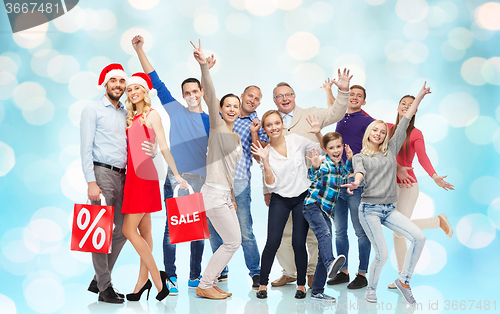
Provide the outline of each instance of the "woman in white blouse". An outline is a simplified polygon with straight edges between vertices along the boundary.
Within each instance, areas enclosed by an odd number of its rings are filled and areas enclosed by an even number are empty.
[[[280,245],[283,231],[291,211],[293,224],[292,245],[294,251],[297,274],[297,290],[294,298],[305,298],[306,294],[305,290],[307,263],[306,238],[309,227],[302,213],[304,201],[311,183],[307,177],[307,169],[304,157],[306,151],[320,148],[320,144],[313,142],[306,138],[295,134],[283,135],[283,118],[277,110],[270,110],[262,116],[262,125],[270,140],[270,144],[264,148],[256,140],[252,146],[252,153],[261,166],[265,177],[265,184],[271,193],[268,217],[267,241],[261,257],[260,285],[257,298],[267,298],[267,287],[270,271],[277,251]],[[310,133],[315,133],[321,143],[321,136],[318,119],[306,119],[311,125]]]

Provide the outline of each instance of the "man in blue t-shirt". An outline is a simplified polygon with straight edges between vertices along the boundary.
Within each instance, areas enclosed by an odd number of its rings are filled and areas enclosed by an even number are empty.
[[[150,75],[153,86],[157,91],[159,99],[170,118],[170,149],[180,175],[191,185],[194,191],[199,193],[205,181],[206,173],[206,160],[209,130],[209,115],[202,111],[201,102],[204,94],[199,80],[192,78],[185,79],[181,85],[183,97],[187,104],[187,108],[178,102],[172,95],[160,78],[149,61],[143,49],[144,39],[140,36],[135,36],[132,41],[133,46],[138,56],[144,71]],[[178,295],[176,268],[175,264],[176,254],[176,244],[170,244],[168,221],[168,216],[163,241],[163,247],[165,271],[173,283],[169,283],[170,295]],[[190,272],[188,284],[189,288],[197,288],[201,276],[201,263],[204,246],[204,239],[191,242]],[[173,198],[173,188],[176,181],[172,171],[168,170],[164,187],[164,199]],[[185,195],[188,191],[179,190],[179,196]]]

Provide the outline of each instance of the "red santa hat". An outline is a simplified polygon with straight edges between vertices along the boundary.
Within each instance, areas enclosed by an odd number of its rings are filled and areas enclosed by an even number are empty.
[[[104,85],[113,77],[121,77],[127,80],[127,76],[121,64],[114,63],[107,66],[102,70],[100,75],[99,77],[98,86],[96,86],[96,90],[98,91],[102,91],[104,89]]]
[[[155,97],[157,95],[157,91],[153,87],[150,76],[145,73],[140,72],[133,74],[127,81],[127,88],[131,85],[138,84],[142,86],[149,92],[149,96],[151,97]]]

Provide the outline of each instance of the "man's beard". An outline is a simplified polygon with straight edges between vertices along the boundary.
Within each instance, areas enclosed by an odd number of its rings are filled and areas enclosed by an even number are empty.
[[[114,96],[112,93],[112,91],[108,91],[107,94],[110,99],[114,101],[119,101],[119,100],[123,94],[123,90],[122,93],[118,96]]]

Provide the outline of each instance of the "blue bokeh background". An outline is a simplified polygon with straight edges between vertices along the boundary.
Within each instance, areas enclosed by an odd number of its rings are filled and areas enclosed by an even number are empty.
[[[130,43],[133,36],[139,34],[146,38],[145,49],[152,63],[175,97],[181,99],[180,84],[185,77],[200,76],[189,41],[201,38],[206,54],[213,53],[218,61],[212,72],[218,96],[231,92],[239,95],[247,85],[254,84],[262,87],[263,99],[258,111],[259,115],[275,107],[271,95],[276,82],[287,81],[295,88],[298,106],[326,107],[324,91],[320,87],[326,78],[336,77],[337,68],[349,67],[354,75],[351,83],[366,86],[368,104],[363,108],[374,117],[394,123],[398,101],[404,94],[416,94],[425,80],[432,91],[419,108],[416,125],[423,132],[429,157],[439,175],[448,175],[447,180],[455,185],[455,191],[446,192],[435,185],[415,160],[415,166],[421,192],[414,217],[426,217],[446,213],[456,233],[450,241],[440,230],[426,231],[428,241],[412,282],[421,294],[440,300],[495,300],[499,286],[496,268],[500,252],[499,240],[496,236],[500,225],[500,175],[498,163],[500,148],[500,3],[496,1],[372,0],[334,1],[270,0],[179,0],[173,1],[129,0],[125,1],[80,1],[76,7],[58,19],[21,33],[12,34],[4,6],[0,10],[0,313],[94,312],[86,306],[95,300],[84,291],[93,273],[89,254],[69,252],[73,203],[85,203],[86,189],[79,157],[79,119],[82,108],[102,95],[94,89],[101,69],[111,62],[121,63],[129,74],[142,70]],[[126,244],[114,271],[114,285],[126,291],[133,289],[139,260],[131,244]],[[267,211],[262,198],[259,167],[253,166],[252,192],[255,232],[261,249],[264,245]],[[165,217],[165,211],[153,215],[155,242],[161,243]],[[244,274],[242,253],[238,251],[233,260],[235,277]],[[187,266],[181,262],[189,254],[187,245],[179,245],[179,267],[187,277]],[[394,253],[384,271],[389,281],[396,274]],[[155,98],[154,107],[160,110],[167,131],[169,119]],[[161,246],[157,245],[153,253],[160,266],[162,258]],[[203,265],[211,255],[208,240]],[[392,236],[387,231],[388,247],[392,250]],[[276,263],[272,273],[279,276],[279,267]]]

